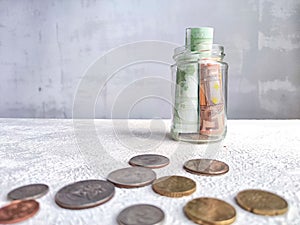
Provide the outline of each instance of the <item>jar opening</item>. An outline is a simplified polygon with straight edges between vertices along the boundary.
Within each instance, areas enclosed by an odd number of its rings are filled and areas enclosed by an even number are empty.
[[[173,59],[174,58],[176,60],[182,56],[188,56],[199,55],[197,56],[205,55],[207,56],[208,55],[212,57],[219,57],[223,58],[225,55],[223,46],[218,44],[199,44],[197,45],[192,45],[194,46],[187,45],[176,48],[175,47]],[[191,49],[196,49],[192,51]]]

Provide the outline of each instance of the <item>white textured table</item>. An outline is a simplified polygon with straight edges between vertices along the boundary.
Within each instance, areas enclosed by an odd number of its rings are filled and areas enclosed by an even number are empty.
[[[224,142],[211,145],[199,145],[177,142],[169,139],[168,134],[169,121],[153,120],[131,120],[127,123],[123,120],[95,120],[95,127],[92,120],[82,120],[74,122],[70,120],[12,119],[0,119],[0,206],[7,204],[6,194],[13,188],[30,183],[41,182],[50,185],[50,193],[38,200],[41,206],[38,215],[20,224],[83,225],[113,225],[119,212],[127,206],[138,203],[148,203],[156,205],[162,208],[166,215],[165,225],[185,225],[194,224],[185,217],[182,209],[186,202],[196,197],[207,196],[220,198],[232,204],[237,209],[237,219],[235,224],[242,225],[300,225],[300,120],[294,120],[277,121],[265,120],[260,121],[250,120],[228,121],[228,133]],[[138,153],[162,153],[171,159],[171,164],[164,168],[155,170],[158,177],[166,175],[183,175],[194,179],[197,183],[197,191],[191,196],[176,199],[164,197],[154,193],[150,186],[136,189],[122,189],[116,188],[116,193],[113,199],[103,205],[94,208],[82,210],[69,210],[58,207],[54,201],[54,195],[63,186],[69,183],[85,179],[105,179],[108,172],[126,166],[129,159]],[[258,216],[243,210],[235,203],[234,198],[238,191],[250,188],[259,188],[274,192],[284,197],[289,202],[289,210],[286,215],[273,217]],[[185,172],[182,168],[183,163],[189,159],[198,157],[215,158],[223,161],[229,164],[230,170],[227,174],[216,177],[205,177],[193,175]]]

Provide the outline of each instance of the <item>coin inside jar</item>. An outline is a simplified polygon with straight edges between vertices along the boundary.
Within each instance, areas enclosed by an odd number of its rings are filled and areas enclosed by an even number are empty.
[[[229,166],[225,163],[217,160],[209,159],[194,159],[187,161],[184,165],[184,169],[188,172],[199,175],[206,175],[211,176],[224,174],[228,172],[229,170]]]
[[[25,220],[28,219],[33,216],[38,212],[39,208],[39,203],[34,200],[16,200],[18,201],[14,201],[8,205],[1,208],[0,209],[0,224],[8,224],[17,223]]]
[[[188,218],[194,222],[200,224],[224,225],[228,225],[233,223],[235,221],[236,217],[236,210],[231,205],[224,201],[219,199],[203,197],[204,198],[200,198],[194,199],[190,201],[185,205],[184,210],[185,213]]]
[[[112,172],[108,175],[107,180],[111,182],[117,186],[117,187],[124,188],[133,188],[142,187],[150,184],[156,179],[156,175],[155,172],[150,169],[141,167],[127,167],[129,168],[125,168],[117,170]]]
[[[180,197],[187,196],[195,192],[196,190],[196,182],[191,179],[186,177],[180,176],[165,176],[167,177],[162,177],[154,181],[152,185],[152,189],[157,193],[164,196],[171,197]]]
[[[164,212],[159,208],[155,206],[146,204],[137,204],[139,205],[135,205],[128,207],[121,211],[117,218],[117,221],[119,225],[158,225],[162,223],[164,219]]]
[[[169,163],[169,159],[166,157],[161,155],[153,154],[145,154],[141,155],[135,156],[129,160],[129,164],[133,166],[139,166],[149,168],[153,168],[151,169],[157,168],[161,168],[168,165]]]
[[[48,185],[44,184],[29,184],[31,185],[27,185],[19,187],[11,191],[7,194],[7,198],[12,200],[16,200],[35,199],[40,198],[48,193],[49,189]]]
[[[85,180],[70,184],[64,187],[57,192],[55,196],[55,202],[61,207],[71,209],[82,209],[94,207],[104,203],[110,200],[113,196],[115,192],[115,186],[109,182],[101,180]]]
[[[288,209],[288,203],[281,197],[273,193],[261,190],[252,189],[248,190],[240,191],[236,197],[236,200],[239,205],[246,210],[256,214],[262,215],[266,215],[270,216],[279,215],[286,213]]]

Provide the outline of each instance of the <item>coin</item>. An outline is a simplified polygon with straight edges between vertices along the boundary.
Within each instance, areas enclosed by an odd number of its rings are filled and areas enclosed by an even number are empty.
[[[70,184],[62,188],[56,193],[55,198],[56,203],[61,207],[71,209],[81,209],[94,207],[104,203],[110,200],[113,196],[115,192],[115,186],[109,182],[101,180],[85,180]]]
[[[191,179],[186,177],[178,176],[165,176],[167,177],[162,177],[154,181],[152,185],[152,189],[157,193],[164,196],[171,197],[181,197],[189,195],[196,191],[196,183]]]
[[[121,211],[117,218],[117,221],[119,225],[158,225],[162,223],[164,219],[164,212],[159,208],[155,206],[146,204],[137,204],[139,205],[135,205],[128,207]]]
[[[209,175],[209,176],[225,174],[226,173],[229,171],[229,166],[225,163],[217,160],[209,159],[194,159],[187,161],[184,165],[184,169],[188,172],[199,175]]]
[[[36,199],[41,197],[47,194],[49,190],[49,187],[45,184],[30,184],[28,185],[22,186],[15,189],[11,191],[7,194],[7,198],[13,200],[19,200],[32,199]]]
[[[280,215],[286,213],[288,209],[288,203],[281,197],[273,193],[261,190],[249,189],[251,190],[245,190],[241,192],[240,191],[236,197],[236,200],[239,205],[246,210],[256,214],[263,215],[267,215],[271,216],[276,215]]]
[[[214,198],[201,197],[203,198],[197,198],[190,201],[185,205],[184,210],[185,213],[188,218],[196,223],[200,224],[221,225],[227,225],[231,224],[235,221],[236,217],[236,210],[231,205],[224,201]]]
[[[117,186],[117,187],[124,188],[131,188],[142,187],[150,184],[156,179],[156,175],[155,172],[150,169],[141,167],[127,167],[129,168],[125,168],[117,170],[112,172],[108,175],[107,180],[111,182]]]
[[[20,222],[25,220],[35,215],[39,209],[39,203],[34,200],[19,200],[11,202],[9,205],[0,208],[0,224],[10,224]]]
[[[129,160],[129,164],[133,166],[139,166],[149,168],[160,168],[168,165],[169,163],[169,159],[166,157],[161,155],[153,154],[145,154],[143,155],[139,155],[134,157]]]

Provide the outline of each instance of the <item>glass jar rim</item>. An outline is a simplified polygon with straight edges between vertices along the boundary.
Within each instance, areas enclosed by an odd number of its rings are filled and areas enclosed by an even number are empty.
[[[224,46],[223,46],[219,44],[200,44],[196,45],[193,45],[192,47],[197,50],[192,51],[191,48],[191,46],[189,45],[182,46],[174,49],[174,54],[173,58],[175,59],[179,57],[184,54],[185,55],[187,54],[192,55],[196,55],[209,53],[211,56],[215,56],[224,57],[225,55],[224,50]]]

